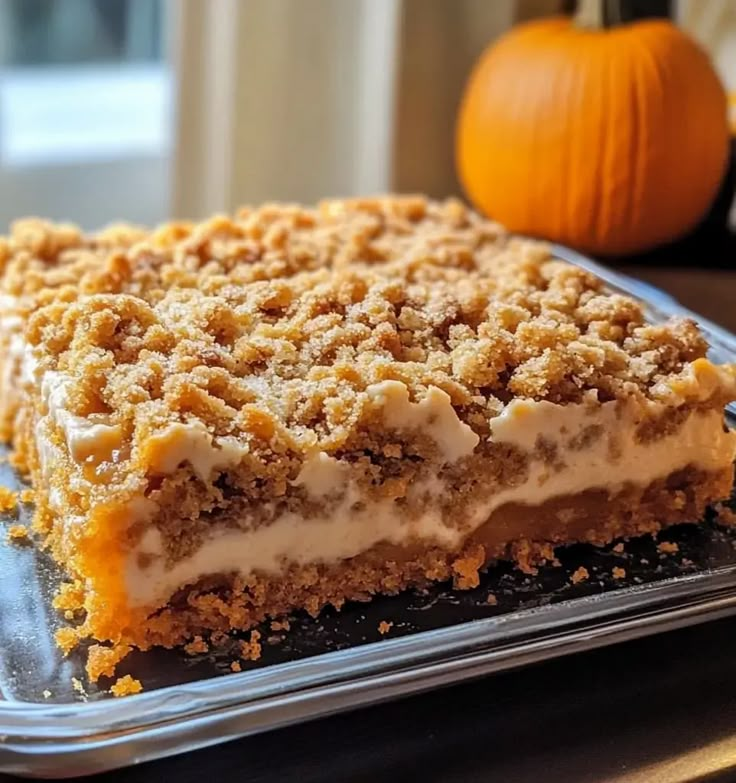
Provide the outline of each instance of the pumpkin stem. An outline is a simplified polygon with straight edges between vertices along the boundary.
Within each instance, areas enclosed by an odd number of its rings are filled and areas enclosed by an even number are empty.
[[[580,0],[575,18],[575,22],[578,27],[586,29],[601,29],[605,27],[604,18],[604,0]]]
[[[669,16],[669,1],[644,3],[634,0],[579,0],[575,20],[578,27],[589,29],[604,29],[636,20],[647,16]]]

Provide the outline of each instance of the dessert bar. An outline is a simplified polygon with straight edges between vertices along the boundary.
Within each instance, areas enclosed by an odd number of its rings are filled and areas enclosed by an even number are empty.
[[[647,324],[638,302],[607,290],[591,273],[554,258],[544,244],[513,237],[456,201],[436,203],[415,196],[326,201],[313,209],[273,204],[196,224],[174,223],[149,232],[120,225],[89,236],[70,226],[22,220],[0,244],[2,269],[0,401],[3,433],[34,482],[37,531],[74,582],[84,612],[80,635],[141,648],[178,645],[196,636],[244,629],[302,608],[311,612],[448,578],[464,589],[478,584],[478,571],[498,559],[511,559],[527,571],[554,557],[555,546],[581,541],[600,544],[701,518],[707,506],[731,494],[736,437],[724,425],[723,406],[736,397],[736,370],[709,362],[706,345],[693,321]]]

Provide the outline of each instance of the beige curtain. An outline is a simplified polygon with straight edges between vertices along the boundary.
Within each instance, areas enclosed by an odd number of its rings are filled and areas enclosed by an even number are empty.
[[[172,6],[178,18],[175,48],[179,88],[172,212],[192,218],[241,204],[273,199],[311,202],[326,196],[395,191],[422,191],[438,197],[459,192],[452,158],[455,115],[462,87],[472,63],[486,45],[520,19],[557,12],[559,0],[206,0],[181,0]]]
[[[708,52],[729,94],[730,100],[730,118],[732,127],[736,132],[736,2],[732,0],[679,0],[676,7],[678,23],[701,43]]]

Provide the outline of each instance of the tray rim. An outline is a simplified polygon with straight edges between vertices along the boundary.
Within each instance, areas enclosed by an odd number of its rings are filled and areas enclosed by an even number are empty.
[[[685,626],[736,613],[736,565],[661,580],[426,631],[248,671],[166,687],[117,700],[107,699],[86,703],[50,704],[0,700],[0,771],[24,775],[58,776],[101,771],[197,749],[224,741],[524,665]],[[608,268],[568,248],[551,245],[552,255],[595,273],[607,285],[638,299],[657,320],[675,315],[695,319],[714,350],[736,357],[736,336],[678,304],[674,298],[656,288]],[[128,745],[129,754],[119,752]]]
[[[0,770],[21,776],[52,777],[93,773],[200,749],[219,743],[486,675],[736,614],[736,564],[708,571],[644,584],[397,638],[233,675],[164,688],[123,699],[71,705],[47,705],[8,701],[0,712]],[[362,669],[345,660],[333,679],[315,674],[300,681],[295,676],[288,690],[277,682],[286,670],[329,668],[336,659],[366,658]],[[168,714],[159,713],[159,721],[133,727],[127,722],[150,702],[165,701],[178,693]],[[215,682],[227,698],[206,700],[195,713],[185,701]],[[261,674],[272,680],[270,686],[242,700],[242,685]],[[427,651],[427,635],[454,636],[455,648]],[[486,633],[500,625],[515,626],[501,644],[492,644],[500,637]],[[134,754],[123,755],[119,750],[133,744]],[[109,712],[120,712],[119,723],[111,722]],[[481,638],[481,644],[473,646],[467,637]],[[409,646],[399,666],[399,651]],[[533,638],[514,644],[514,640],[527,635]],[[579,614],[581,604],[589,611]],[[568,618],[560,623],[555,615]]]

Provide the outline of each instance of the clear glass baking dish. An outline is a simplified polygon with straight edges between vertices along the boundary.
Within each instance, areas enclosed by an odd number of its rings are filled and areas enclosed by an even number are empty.
[[[736,611],[736,531],[709,521],[703,525],[685,525],[665,531],[660,538],[677,545],[677,552],[662,551],[650,536],[627,543],[623,552],[577,545],[559,551],[560,566],[545,568],[532,578],[503,565],[490,569],[478,590],[455,593],[447,585],[325,612],[319,618],[295,617],[288,632],[263,629],[263,657],[231,674],[228,651],[191,657],[182,652],[158,650],[128,657],[121,673],[131,673],[145,683],[144,693],[116,700],[102,688],[85,687],[82,651],[63,659],[52,638],[60,621],[49,602],[59,575],[49,559],[32,547],[9,546],[0,522],[0,731],[0,772],[39,777],[61,777],[96,772],[199,748],[254,733],[498,671],[727,615]],[[556,248],[558,256],[593,271],[611,287],[642,300],[653,323],[675,314],[695,316],[709,339],[714,362],[736,362],[736,337],[683,309],[663,292],[606,269],[568,249]],[[19,483],[6,463],[0,466],[0,482],[14,487]],[[569,577],[581,565],[589,571],[589,580],[574,584]],[[625,578],[613,579],[614,565],[625,569]],[[727,410],[729,427],[736,421],[736,411]],[[383,622],[392,626],[383,636],[378,629]]]

